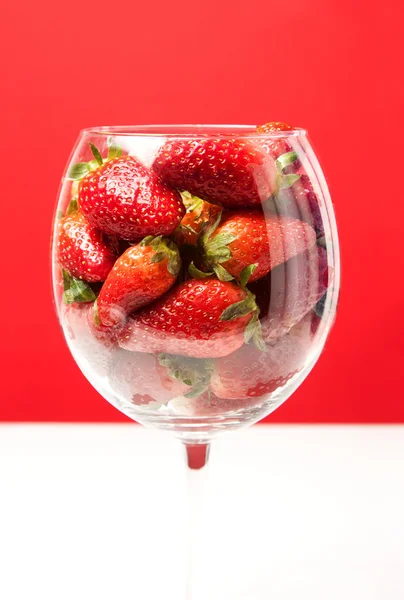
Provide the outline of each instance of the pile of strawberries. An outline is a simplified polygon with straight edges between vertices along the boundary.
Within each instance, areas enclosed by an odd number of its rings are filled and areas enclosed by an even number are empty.
[[[108,357],[100,369],[117,395],[137,405],[170,404],[180,414],[212,415],[254,406],[293,377],[304,365],[318,321],[315,312],[327,290],[329,276],[319,201],[287,137],[271,138],[259,134],[292,129],[283,123],[270,123],[257,129],[256,138],[204,137],[167,139],[149,168],[111,143],[105,159],[92,143],[93,160],[76,164],[71,169],[72,199],[57,224],[56,245],[64,303],[63,318],[74,340],[81,344],[89,362],[100,346]]]

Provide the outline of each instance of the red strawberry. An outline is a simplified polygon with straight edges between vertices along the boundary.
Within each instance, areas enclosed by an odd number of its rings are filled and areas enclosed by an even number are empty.
[[[260,204],[268,199],[276,189],[278,184],[278,173],[274,159],[250,141],[244,139],[224,138],[203,138],[199,139],[168,141],[160,150],[153,165],[154,170],[170,185],[181,190],[186,190],[204,200],[227,207],[246,207]]]
[[[264,351],[260,351],[252,345],[245,345],[230,355],[216,360],[216,367],[211,380],[211,391],[220,398],[231,399],[256,398],[272,393],[285,385],[305,364],[311,345],[311,313],[286,334],[275,342],[267,345]]]
[[[302,319],[316,304],[324,294],[327,288],[329,275],[326,250],[315,245],[303,253],[298,255],[273,269],[268,276],[254,283],[249,287],[256,296],[258,305],[260,309],[260,318],[263,338],[266,342],[271,341],[281,336]]]
[[[220,208],[184,191],[181,195],[186,209],[186,213],[180,224],[174,232],[172,237],[179,247],[185,245],[196,245],[200,233],[204,225],[217,215],[220,210]]]
[[[107,373],[111,358],[117,347],[115,332],[110,328],[102,327],[94,318],[94,303],[86,303],[84,304],[72,304],[63,308],[61,318],[62,323],[68,344],[79,365],[88,377],[91,372],[91,377],[103,376]]]
[[[257,131],[260,133],[267,133],[271,134],[272,133],[285,131],[289,131],[293,130],[293,127],[286,123],[282,122],[268,122],[263,125],[257,126]]]
[[[244,333],[247,325],[257,310],[254,298],[251,294],[232,283],[210,279],[201,281],[193,279],[179,285],[152,305],[139,311],[130,318],[119,336],[120,345],[129,350],[155,353],[164,352],[204,358],[223,356],[230,353],[242,345]]]
[[[80,182],[78,199],[80,208],[91,224],[107,234],[114,234],[121,238],[129,240],[137,240],[149,235],[170,235],[181,221],[185,211],[180,195],[162,182],[153,171],[148,169],[133,157],[125,156],[110,160],[95,170],[87,174]]]
[[[181,261],[177,247],[170,239],[159,236],[155,238],[150,236],[145,238],[141,243],[129,248],[119,257],[101,289],[98,299],[98,314],[100,322],[108,326],[114,326],[124,322],[128,314],[152,302],[167,291],[175,282],[181,265]]]
[[[201,238],[201,244],[203,249],[204,263],[207,269],[214,270],[220,279],[228,280],[234,277],[240,279],[243,270],[255,264],[255,268],[249,278],[250,282],[261,278],[271,270],[294,256],[303,252],[315,244],[316,238],[314,230],[308,225],[298,220],[267,215],[257,210],[248,211],[228,213],[218,226],[220,218],[209,228],[205,232]]]
[[[89,224],[85,217],[80,212],[75,212],[62,218],[58,223],[57,244],[58,260],[60,264],[71,276],[91,282],[104,281],[112,268],[116,259],[116,255],[111,241]]]

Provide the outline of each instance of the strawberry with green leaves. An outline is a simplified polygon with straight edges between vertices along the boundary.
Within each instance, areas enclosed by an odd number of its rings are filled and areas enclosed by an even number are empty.
[[[226,281],[236,278],[240,280],[248,273],[250,282],[257,280],[266,275],[272,269],[298,254],[304,252],[315,244],[316,238],[314,230],[307,224],[295,219],[278,217],[274,215],[264,215],[260,210],[246,210],[248,211],[228,212],[222,220],[220,215],[213,224],[207,227],[201,237],[200,242],[204,265],[208,272],[214,271],[220,280]]]
[[[98,317],[101,323],[107,326],[115,326],[123,323],[129,314],[154,301],[172,287],[176,280],[181,266],[181,261],[177,246],[172,240],[161,236],[155,238],[148,236],[140,243],[126,249],[115,263],[104,284],[98,297]]]
[[[78,190],[78,203],[81,211],[93,226],[107,234],[131,241],[139,240],[146,236],[170,235],[177,227],[185,213],[185,209],[178,192],[170,188],[160,180],[154,171],[147,168],[136,158],[129,156],[121,156],[119,152],[113,153],[105,162],[97,148],[91,144],[96,163],[96,169],[92,163],[76,163],[69,172],[71,178],[80,179]]]
[[[90,282],[97,282],[104,281],[112,268],[116,259],[116,246],[113,241],[89,224],[84,215],[74,209],[74,203],[70,203],[66,216],[60,219],[57,226],[57,251],[59,264],[73,277]]]
[[[177,228],[174,232],[172,237],[179,247],[186,245],[196,245],[199,236],[205,224],[209,222],[213,218],[220,212],[220,207],[209,203],[195,196],[193,196],[188,192],[182,192],[181,196],[186,209],[186,213]]]
[[[125,349],[143,352],[176,354],[200,358],[209,358],[228,355],[244,343],[244,338],[258,340],[259,336],[257,318],[257,308],[254,297],[251,293],[231,282],[224,282],[211,278],[201,280],[192,279],[177,286],[151,305],[132,315],[119,335],[119,344]]]

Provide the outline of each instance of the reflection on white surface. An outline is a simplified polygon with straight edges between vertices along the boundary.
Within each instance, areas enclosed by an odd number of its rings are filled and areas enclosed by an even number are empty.
[[[342,600],[400,600],[404,592],[404,427],[310,427],[260,426],[241,433],[224,436],[213,445],[205,498],[206,510],[198,552],[201,559],[196,600]],[[184,459],[180,443],[165,434],[130,425],[110,426],[0,426],[0,599],[5,600],[39,599],[44,600],[183,600],[184,594],[186,491]]]

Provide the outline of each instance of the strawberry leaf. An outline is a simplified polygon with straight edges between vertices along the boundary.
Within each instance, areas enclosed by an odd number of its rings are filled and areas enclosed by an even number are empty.
[[[184,395],[188,398],[192,398],[200,396],[209,386],[211,377],[214,367],[214,361],[195,358],[185,357],[169,354],[158,354],[158,360],[161,365],[167,368],[169,376],[179,381],[192,388]]]
[[[150,235],[151,236],[147,236],[140,242],[140,246],[146,246],[151,245],[151,243],[154,239],[154,237]]]
[[[67,271],[63,270],[63,281],[64,287],[63,300],[65,304],[71,304],[77,302],[77,303],[90,302],[94,301],[96,297],[93,291],[87,282],[81,280],[69,275]]]
[[[202,245],[202,246],[206,246],[208,243],[210,238],[219,225],[222,217],[222,211],[220,211],[217,216],[214,222],[212,224],[208,221],[202,229],[202,232],[200,238]]]
[[[115,144],[113,138],[109,137],[107,141],[108,151],[107,160],[112,160],[112,159],[120,157],[122,154],[122,148]]]
[[[156,263],[160,262],[167,257],[166,253],[164,252],[158,252],[152,256],[150,263]]]
[[[154,237],[150,236],[146,236],[139,245],[144,246],[150,246],[156,251],[150,261],[152,263],[158,263],[167,257],[167,271],[173,276],[177,276],[181,266],[181,258],[177,246],[171,239],[161,236]]]
[[[245,316],[252,312],[257,312],[258,310],[255,300],[255,296],[251,292],[247,291],[247,296],[244,300],[234,303],[225,309],[222,313],[219,320],[222,321],[234,320],[243,316]]]
[[[212,264],[225,262],[231,258],[232,254],[230,250],[227,246],[219,248],[212,254],[209,250],[205,254],[205,259],[206,265],[209,269]]]
[[[251,264],[243,269],[240,275],[240,283],[241,287],[245,288],[251,276],[257,267],[257,264]]]
[[[252,340],[257,348],[262,351],[266,350],[265,349],[265,344],[263,340],[262,335],[261,325],[258,317],[258,313],[257,311],[247,325],[244,334],[244,338],[246,345]]]
[[[217,235],[209,242],[208,247],[209,254],[215,254],[215,252],[223,247],[228,247],[226,246],[238,238],[234,234],[228,233],[223,233],[218,235]]]
[[[179,253],[172,250],[169,254],[167,269],[168,271],[171,275],[176,277],[178,275],[181,265],[181,259]]]
[[[193,278],[198,279],[204,279],[204,278],[212,276],[214,274],[211,272],[204,272],[200,270],[195,266],[193,262],[192,261],[188,268],[189,273]]]
[[[298,156],[296,152],[292,151],[280,155],[276,161],[276,165],[281,171],[291,164],[297,160],[298,160]]]
[[[77,199],[73,198],[70,202],[68,206],[66,211],[66,215],[69,215],[77,211],[78,209],[78,204]]]
[[[209,387],[209,382],[205,383],[203,383],[193,386],[190,391],[184,394],[184,397],[191,399],[192,398],[196,398],[202,395]]]
[[[289,175],[284,175],[281,177],[280,184],[280,189],[286,189],[290,187],[297,181],[301,178],[299,174],[287,174]]]
[[[326,249],[326,240],[325,236],[323,236],[317,239],[317,245],[322,247]]]
[[[67,291],[70,287],[71,279],[72,279],[69,273],[64,269],[62,269],[62,274],[64,291]]]
[[[71,179],[77,180],[82,178],[91,170],[89,167],[88,163],[80,162],[71,166],[68,173],[68,177]]]
[[[185,191],[180,193],[187,212],[193,212],[196,210],[200,210],[201,213],[203,205],[203,200],[196,196],[191,195],[189,192]]]
[[[95,160],[97,161],[99,167],[103,165],[103,159],[101,154],[99,150],[94,144],[90,142],[89,145],[90,147]]]
[[[217,264],[213,266],[213,270],[217,276],[220,281],[230,281],[234,279],[234,277],[225,269],[219,264]]]
[[[98,308],[98,303],[97,305],[98,299],[96,299],[93,306],[93,316],[94,322],[96,326],[100,326],[101,324],[99,317]]]

